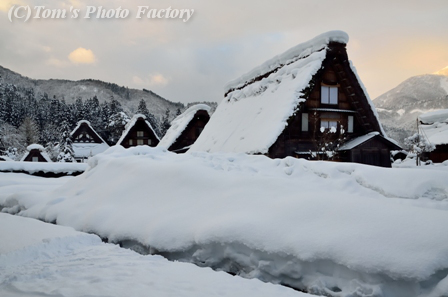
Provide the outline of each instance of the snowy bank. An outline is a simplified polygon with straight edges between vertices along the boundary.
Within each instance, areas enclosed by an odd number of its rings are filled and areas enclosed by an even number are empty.
[[[79,163],[55,162],[25,162],[21,161],[17,162],[11,161],[0,162],[0,172],[23,172],[33,174],[40,172],[47,173],[52,173],[59,174],[64,173],[70,175],[83,173],[86,170],[88,166],[87,164]]]
[[[256,281],[233,277],[225,273],[216,273],[209,269],[203,269],[183,263],[171,263],[159,256],[142,256],[114,245],[102,243],[100,238],[94,235],[78,232],[70,228],[48,224],[35,220],[0,213],[0,226],[8,226],[0,229],[0,296],[149,296],[205,297],[218,296],[240,297],[256,295],[265,297],[274,296],[294,297],[309,296],[286,288]]]
[[[73,227],[78,230],[92,232],[110,240],[148,252],[161,254],[170,259],[185,261],[275,283],[282,283],[314,293],[335,296],[438,296],[440,290],[448,291],[448,240],[446,203],[448,199],[448,172],[438,170],[390,169],[347,163],[311,162],[300,159],[287,158],[282,160],[241,154],[211,154],[201,153],[177,155],[158,148],[140,147],[126,149],[116,146],[88,160],[90,167],[83,175],[68,179],[64,185],[48,192],[0,194],[0,204],[5,212],[18,212],[22,215]],[[405,201],[421,201],[420,205],[415,206]]]

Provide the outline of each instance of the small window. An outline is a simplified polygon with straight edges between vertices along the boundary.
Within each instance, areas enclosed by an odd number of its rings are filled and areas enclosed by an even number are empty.
[[[39,160],[40,159],[36,156],[33,156],[32,158],[32,162],[38,162]]]
[[[151,145],[152,144],[152,140],[150,139],[148,139],[148,145]]]
[[[338,87],[334,86],[321,86],[321,103],[324,104],[330,104],[334,105],[338,104]]]
[[[143,137],[144,136],[144,132],[142,131],[137,131],[137,137]]]
[[[321,132],[334,128],[337,130],[338,123],[340,119],[340,115],[336,113],[322,113],[320,117],[321,124],[320,127]]]
[[[354,127],[354,116],[348,116],[348,131],[346,132],[350,133],[353,133]]]
[[[301,131],[305,132],[308,131],[309,120],[308,119],[308,113],[302,113],[302,124]]]
[[[133,145],[133,139],[129,139],[129,142],[128,142],[130,146]]]
[[[144,144],[143,139],[137,139],[137,145],[143,145]]]
[[[322,129],[327,130],[327,129],[329,130],[334,127],[336,130],[337,128],[337,126],[338,122],[334,120],[321,120],[321,132],[322,130]]]

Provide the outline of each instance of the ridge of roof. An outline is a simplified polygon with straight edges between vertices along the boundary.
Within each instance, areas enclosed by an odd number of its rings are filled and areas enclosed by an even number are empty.
[[[299,44],[293,47],[281,54],[277,55],[238,78],[229,82],[225,86],[225,93],[241,87],[245,84],[278,68],[293,61],[290,60],[296,60],[308,56],[312,53],[326,48],[330,42],[335,42],[347,44],[349,40],[348,34],[344,31],[334,30],[319,35],[308,41]]]

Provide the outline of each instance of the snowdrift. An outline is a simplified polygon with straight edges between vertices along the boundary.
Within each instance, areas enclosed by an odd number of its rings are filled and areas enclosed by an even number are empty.
[[[447,214],[448,188],[448,170],[391,169],[344,163],[316,162],[290,158],[272,160],[262,156],[249,156],[242,154],[217,154],[197,153],[177,155],[158,148],[138,147],[127,149],[118,146],[90,159],[89,168],[85,173],[48,192],[28,192],[0,195],[0,203],[5,211],[73,227],[77,230],[90,232],[144,253],[159,253],[170,259],[185,261],[261,280],[288,285],[316,294],[335,296],[439,296],[448,291],[448,218]]]
[[[209,269],[203,269],[183,263],[172,263],[159,256],[142,256],[114,245],[102,243],[100,238],[94,235],[78,232],[69,227],[57,226],[30,219],[0,213],[0,226],[8,226],[0,229],[0,295],[9,297],[18,296],[97,296],[120,297],[124,296],[191,297],[202,297],[217,296],[242,297],[254,295],[263,297],[278,296],[290,297],[311,296],[306,294],[301,294],[287,288],[257,281],[233,277],[225,273],[217,273]]]

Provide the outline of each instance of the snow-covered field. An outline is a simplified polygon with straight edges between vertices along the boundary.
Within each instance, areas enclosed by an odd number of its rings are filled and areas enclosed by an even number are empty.
[[[8,173],[0,174],[0,204],[4,211],[72,227],[79,231],[91,232],[109,240],[145,253],[160,254],[171,260],[187,262],[273,283],[280,283],[306,290],[311,293],[334,296],[448,296],[448,183],[448,171],[441,166],[436,169],[400,168],[389,169],[348,163],[316,162],[290,158],[274,160],[261,156],[249,156],[241,154],[217,154],[197,153],[177,155],[158,148],[138,147],[125,150],[121,147],[112,147],[104,153],[91,158],[87,172],[75,178],[47,179]],[[5,273],[9,273],[16,267],[8,265]],[[124,265],[126,260],[116,260]]]
[[[111,244],[105,244],[95,235],[78,232],[69,227],[57,226],[30,219],[0,213],[0,237],[3,241],[0,245],[0,296],[121,296],[205,296],[259,296],[310,296],[281,286],[268,284],[257,280],[248,280],[232,276],[223,272],[215,272],[208,268],[200,268],[190,264],[170,262],[160,256],[144,256]]]

